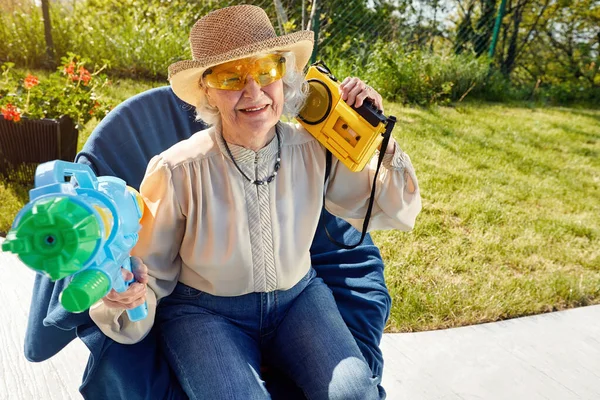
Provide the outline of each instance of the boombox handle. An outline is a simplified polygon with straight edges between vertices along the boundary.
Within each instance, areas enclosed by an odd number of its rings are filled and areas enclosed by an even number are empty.
[[[327,229],[326,225],[324,225],[326,233],[330,241],[339,247],[349,250],[356,248],[362,243],[367,233],[374,201],[374,199],[378,174],[391,136],[391,134],[396,122],[396,118],[393,116],[389,116],[380,149],[376,171],[374,176],[371,194],[367,210],[363,224],[362,232],[360,240],[356,244],[348,245],[336,241],[330,234]],[[332,153],[328,150],[326,150],[326,166],[324,184],[326,186],[330,174],[332,163]],[[321,212],[323,215],[323,210],[325,203],[325,189],[324,187],[323,196],[323,207]]]

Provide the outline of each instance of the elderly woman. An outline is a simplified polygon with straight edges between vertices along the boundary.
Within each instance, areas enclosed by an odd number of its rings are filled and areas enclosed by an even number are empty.
[[[313,48],[313,33],[308,30],[277,37],[267,15],[259,7],[243,5],[213,11],[194,24],[190,37],[193,60],[174,63],[169,69],[171,86],[175,94],[188,103],[197,105],[198,117],[214,125],[175,145],[150,161],[140,191],[147,205],[135,253],[147,266],[147,275],[142,271],[137,280],[148,285],[148,291],[141,285],[122,294],[112,293],[90,310],[91,317],[106,335],[121,343],[135,343],[144,337],[155,322],[160,325],[161,339],[171,365],[189,398],[230,399],[269,399],[259,368],[265,362],[289,375],[310,399],[372,399],[380,397],[368,366],[337,309],[330,290],[311,268],[309,251],[322,208],[325,168],[325,148],[301,127],[280,122],[281,115],[296,116],[305,99],[303,72]],[[371,228],[411,230],[421,207],[417,181],[409,158],[392,139],[387,149],[371,222]],[[325,208],[360,228],[367,207],[375,163],[356,174],[334,160],[326,193]],[[358,79],[346,79],[340,87],[343,99],[358,106],[368,97],[381,109],[381,96]],[[148,301],[149,318],[131,323],[124,310]]]

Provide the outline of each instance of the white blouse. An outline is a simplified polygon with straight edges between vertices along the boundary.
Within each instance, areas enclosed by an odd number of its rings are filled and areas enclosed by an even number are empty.
[[[91,318],[107,336],[121,343],[134,343],[143,339],[153,325],[157,301],[171,293],[178,281],[207,293],[218,296],[236,296],[254,292],[266,292],[291,288],[308,272],[311,262],[309,251],[321,214],[325,168],[325,148],[300,125],[279,123],[281,142],[281,168],[271,184],[258,186],[248,181],[238,170],[227,153],[220,131],[213,127],[196,133],[189,139],[179,142],[150,161],[140,191],[146,203],[139,240],[132,254],[141,258],[150,270],[147,297],[149,315],[145,320],[132,323],[122,309],[107,308],[100,300],[90,310]],[[377,191],[368,230],[385,229],[411,230],[421,209],[421,198],[415,173],[409,157],[396,144],[395,153],[385,155],[378,179]],[[331,213],[344,219],[360,231],[368,204],[377,160],[375,156],[362,172],[352,172],[334,157],[326,195],[325,208]],[[278,151],[277,137],[257,152],[228,143],[236,163],[250,179],[264,179],[272,175]]]

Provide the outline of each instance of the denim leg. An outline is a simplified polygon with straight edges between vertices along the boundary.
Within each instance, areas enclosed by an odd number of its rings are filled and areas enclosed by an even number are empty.
[[[157,321],[160,325],[161,343],[166,356],[180,383],[190,399],[233,400],[247,400],[270,399],[260,375],[261,358],[258,335],[254,334],[245,321],[236,322],[237,314],[245,314],[248,309],[254,309],[253,305],[255,296],[251,295],[232,298],[215,297],[195,290],[179,283],[174,293],[161,301],[157,315]],[[188,298],[183,298],[182,289],[193,294]],[[253,311],[246,316],[248,320],[257,319]],[[227,307],[231,311],[228,316],[224,311]]]
[[[158,344],[158,330],[155,326],[143,340],[135,344],[127,345],[117,343],[108,338],[94,326],[77,330],[86,344],[93,343],[92,350],[84,375],[84,381],[79,390],[85,400],[151,400],[155,399],[168,400],[189,400],[175,376]]]
[[[267,389],[273,400],[306,400],[306,397],[302,391],[291,378],[277,368],[267,365],[266,371],[263,371],[263,378],[265,381]]]
[[[342,249],[331,243],[325,232],[325,225],[330,234],[335,238],[349,244],[358,242],[361,234],[346,222],[324,210],[311,249],[312,264],[318,275],[332,291],[341,314],[373,372],[374,378],[381,380],[383,369],[383,356],[379,346],[391,307],[391,298],[385,284],[384,273],[384,265],[379,251],[368,233],[361,245],[351,250]],[[380,385],[382,396],[385,392]]]
[[[377,383],[372,377],[372,373],[353,337],[341,317],[330,290],[321,279],[313,276],[309,284],[296,298],[289,307],[270,343],[268,354],[270,361],[284,371],[301,387],[308,399],[370,400],[379,398]]]

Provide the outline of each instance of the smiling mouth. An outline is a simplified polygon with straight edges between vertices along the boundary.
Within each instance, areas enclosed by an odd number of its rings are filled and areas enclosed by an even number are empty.
[[[265,106],[255,107],[248,108],[242,109],[239,110],[243,112],[248,112],[248,113],[252,112],[256,112],[261,111],[268,107],[268,105],[263,105]]]

